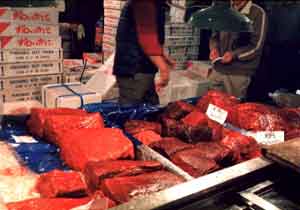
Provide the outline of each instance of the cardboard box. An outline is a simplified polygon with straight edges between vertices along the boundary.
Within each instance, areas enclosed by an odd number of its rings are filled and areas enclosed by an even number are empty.
[[[104,15],[105,19],[107,17],[117,18],[119,19],[121,14],[121,10],[117,9],[112,9],[104,8]]]
[[[126,2],[127,1],[113,0],[104,0],[104,8],[107,9],[105,8],[120,10],[123,8]]]
[[[62,79],[62,74],[50,74],[52,75],[33,76],[29,76],[16,78],[4,79],[0,79],[0,91],[15,91],[32,89],[36,88],[40,88],[45,85],[50,84],[52,84],[61,83]]]
[[[48,61],[61,60],[63,57],[62,49],[56,48],[58,49],[52,48],[54,49],[16,49],[0,50],[0,62],[3,63],[10,63],[25,62],[44,61]]]
[[[117,27],[113,27],[105,25],[104,26],[104,34],[108,34],[114,36],[116,36],[117,32]]]
[[[51,48],[61,48],[61,37],[57,36],[7,36],[0,36],[0,49],[31,49],[35,48],[39,49],[44,48],[48,49]]]
[[[107,17],[105,17],[104,20],[104,25],[110,26],[113,27],[117,27],[119,22],[119,18]]]
[[[27,101],[22,101],[10,102],[0,103],[0,114],[3,115],[26,115],[30,114],[31,107],[32,108],[41,108],[43,107],[40,101],[34,100],[25,100]]]
[[[199,45],[200,43],[200,36],[186,35],[188,36],[166,36],[165,39],[165,46],[192,46]]]
[[[41,101],[41,87],[36,88],[23,89],[15,90],[10,90],[0,91],[0,96],[3,103],[11,102],[22,101],[34,100]]]
[[[80,82],[80,79],[82,72],[80,71],[81,72],[76,72],[64,73],[63,76],[63,82],[66,83],[70,83],[79,82],[83,83],[84,84],[88,82],[95,74],[98,70],[87,70],[89,71],[85,71]]]
[[[102,99],[100,94],[90,90],[80,83],[70,83],[62,85],[62,84],[47,85],[42,88],[42,103],[45,107],[52,108],[61,107],[74,108],[78,108],[82,107],[83,104],[97,103],[101,102]]]
[[[0,78],[23,77],[21,76],[24,76],[43,75],[56,74],[62,73],[63,69],[62,62],[60,61],[49,61],[47,62],[40,62],[20,63],[16,63],[6,64],[0,65]]]
[[[112,35],[108,34],[105,34],[104,32],[103,39],[103,43],[104,43],[115,46],[116,44],[116,37]]]
[[[14,22],[24,23],[45,24],[58,24],[58,18],[59,14],[57,10],[53,8],[47,7],[39,7],[33,8],[27,7],[29,8],[13,7],[0,7],[0,19],[3,20]]]
[[[84,66],[82,59],[64,59],[63,63],[64,73],[74,73],[81,74],[83,70]],[[92,71],[94,71],[100,68],[103,64],[101,63],[93,63],[87,62],[85,69],[86,67],[85,72]]]
[[[25,24],[19,23],[5,22],[0,20],[0,36],[48,36],[59,36],[59,26],[57,25],[43,25]]]

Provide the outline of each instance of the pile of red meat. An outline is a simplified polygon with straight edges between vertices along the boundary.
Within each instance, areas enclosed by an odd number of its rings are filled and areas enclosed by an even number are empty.
[[[75,171],[63,171],[55,170],[51,172],[43,174],[39,177],[36,187],[42,198],[7,204],[9,209],[28,209],[51,210],[62,209],[68,210],[76,206],[87,204],[91,201],[98,200],[105,201],[107,205],[103,209],[126,202],[135,197],[148,194],[159,191],[183,182],[183,178],[176,175],[165,170],[159,162],[153,161],[139,161],[135,160],[134,148],[132,143],[123,133],[120,129],[114,128],[105,128],[103,120],[99,113],[89,114],[82,110],[64,109],[33,109],[28,124],[29,131],[35,136],[46,140],[57,145],[60,149],[60,153],[61,157],[69,167]],[[153,144],[152,139],[156,137],[156,141],[160,141],[161,125],[137,121],[127,125],[129,131],[133,134],[139,134],[143,133],[152,137],[146,140]],[[140,125],[151,128],[150,130],[138,129]]]
[[[62,108],[58,108],[56,109],[32,109],[31,116],[27,123],[29,131],[36,137],[43,138],[52,143],[58,145],[61,151],[61,158],[65,161],[67,165],[73,169],[83,171],[87,162],[92,161],[98,161],[124,159],[134,159],[134,150],[133,145],[130,140],[126,137],[120,129],[114,128],[105,128],[104,125],[103,119],[99,113],[90,114],[82,110]]]

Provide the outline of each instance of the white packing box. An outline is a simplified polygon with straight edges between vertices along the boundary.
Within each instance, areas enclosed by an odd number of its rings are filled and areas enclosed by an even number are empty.
[[[50,84],[54,84],[61,83],[62,79],[62,74],[52,74],[48,75],[30,76],[23,77],[4,79],[0,79],[0,91],[17,91],[31,89],[36,88],[40,88],[45,85]]]
[[[127,1],[113,0],[105,0],[103,1],[105,10],[106,8],[120,10],[123,8],[126,2]]]
[[[36,100],[41,101],[41,87],[36,87],[38,88],[33,88],[14,90],[8,90],[0,91],[0,94],[1,100],[3,103],[21,101]]]
[[[82,73],[83,67],[84,69],[84,64],[82,59],[64,59],[63,62],[64,73],[78,73],[78,74]],[[87,62],[85,71],[91,71],[99,69],[103,64],[101,63],[93,63]]]
[[[19,49],[19,48],[23,49],[23,48],[27,49],[38,48],[38,49],[45,48],[49,49],[50,48],[61,48],[61,37],[57,36],[0,36],[0,49]]]
[[[103,43],[105,43],[111,45],[116,45],[116,37],[113,35],[104,33],[103,36]]]
[[[43,107],[41,103],[39,101],[35,100],[29,100],[27,101],[20,101],[12,102],[0,103],[0,114],[3,115],[25,115],[30,114],[30,113],[31,108],[41,108]]]
[[[61,61],[47,61],[45,62],[36,62],[18,63],[4,64],[0,65],[0,78],[6,78],[19,77],[26,76],[41,75],[58,74],[63,72],[63,68],[62,63]]]
[[[76,72],[66,73],[63,74],[63,82],[66,83],[80,82],[80,78],[82,73],[81,74],[81,70],[80,72]],[[82,77],[81,83],[86,83],[95,75],[98,70],[87,70],[89,71],[85,71]]]
[[[105,17],[120,18],[121,12],[121,10],[117,9],[112,9],[104,8],[104,17]]]
[[[104,34],[109,34],[115,36],[116,36],[117,32],[117,27],[106,26],[105,24],[104,29]]]
[[[113,27],[117,27],[119,22],[119,19],[117,18],[109,17],[105,17],[104,20],[104,25],[110,26]]]
[[[0,20],[0,35],[3,36],[59,36],[59,26],[57,25],[42,25],[26,24],[10,22],[5,22]]]
[[[4,20],[14,22],[26,23],[43,24],[58,24],[58,18],[59,14],[57,10],[54,8],[47,7],[23,8],[13,7],[15,8],[5,7],[0,7],[0,20]]]
[[[58,48],[53,48],[51,49],[14,49],[0,50],[0,63],[11,63],[24,62],[45,61],[49,61],[60,60],[63,58],[63,54],[62,49]]]
[[[97,103],[101,102],[102,99],[100,94],[90,90],[84,85],[80,83],[68,83],[64,84],[61,84],[47,85],[42,88],[42,103],[45,107],[50,108],[62,107],[71,108],[80,108],[83,104]]]

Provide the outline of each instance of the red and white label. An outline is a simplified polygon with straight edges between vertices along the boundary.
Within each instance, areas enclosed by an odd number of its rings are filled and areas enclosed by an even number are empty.
[[[41,8],[0,8],[0,19],[3,20],[9,20],[9,21],[26,23],[30,22],[31,23],[54,24],[58,24],[58,13],[57,9],[44,7],[45,8],[39,7]]]
[[[57,36],[50,37],[44,36],[45,37],[39,36],[0,36],[1,49],[9,49],[30,48],[30,49],[34,48],[38,49],[43,48],[61,48],[61,38]]]
[[[6,22],[0,22],[0,35],[3,36],[18,36],[22,35],[31,36],[39,36],[37,35],[44,36],[59,36],[59,29],[58,25],[42,25],[26,24],[22,24]]]

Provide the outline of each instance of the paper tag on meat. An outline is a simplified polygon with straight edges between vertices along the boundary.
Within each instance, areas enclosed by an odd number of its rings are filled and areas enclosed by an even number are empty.
[[[221,124],[224,124],[227,118],[228,114],[228,112],[212,104],[209,104],[208,108],[206,112],[206,114],[210,119],[215,121]]]
[[[247,135],[247,136],[251,136],[251,137],[255,138],[258,143],[261,144],[269,145],[276,144],[284,142],[284,131],[263,131],[259,132],[255,132],[257,133],[252,132],[248,132]]]
[[[12,135],[12,136],[16,143],[37,143],[38,141],[32,137],[30,136],[18,136]]]

